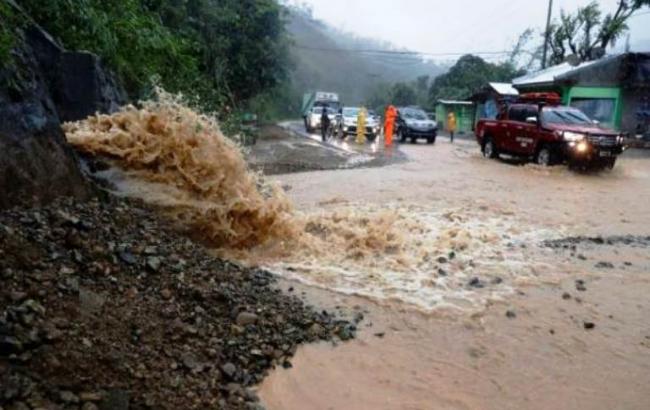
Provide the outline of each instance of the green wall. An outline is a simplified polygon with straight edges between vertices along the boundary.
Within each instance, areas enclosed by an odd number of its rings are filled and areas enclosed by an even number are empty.
[[[457,132],[470,132],[473,130],[475,111],[474,105],[458,104],[443,104],[439,103],[436,107],[436,122],[437,120],[439,130],[447,130],[447,116],[450,111],[453,111],[456,117],[457,127]]]
[[[563,103],[570,106],[573,99],[612,99],[615,101],[613,117],[610,122],[602,124],[616,129],[620,129],[622,112],[622,106],[621,89],[617,87],[581,87],[577,86],[573,87],[564,87],[563,92]]]

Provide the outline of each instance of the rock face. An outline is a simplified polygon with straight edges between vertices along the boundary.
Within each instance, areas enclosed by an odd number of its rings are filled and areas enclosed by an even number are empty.
[[[63,52],[59,62],[59,74],[54,97],[60,119],[64,122],[83,119],[98,112],[116,112],[125,101],[124,95],[113,76],[103,68],[99,59],[96,55],[86,52]]]
[[[32,27],[19,35],[21,44],[13,51],[13,64],[0,67],[0,209],[19,205],[42,204],[62,195],[84,198],[90,196],[90,188],[80,171],[74,151],[68,146],[60,126],[61,122],[81,119],[97,111],[106,112],[114,110],[125,101],[125,96],[112,75],[103,69],[97,57],[85,52],[67,52],[46,33],[37,27]]]

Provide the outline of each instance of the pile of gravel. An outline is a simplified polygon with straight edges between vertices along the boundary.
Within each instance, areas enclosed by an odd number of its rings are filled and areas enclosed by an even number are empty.
[[[283,294],[273,286],[273,279],[267,272],[243,268],[211,256],[201,247],[174,232],[143,206],[119,199],[82,203],[64,200],[45,208],[0,212],[0,410],[47,409],[124,409],[261,408],[255,394],[249,387],[259,383],[271,368],[279,365],[288,367],[298,344],[323,340],[346,340],[354,335],[355,324],[335,318],[327,312],[316,312],[298,299]]]

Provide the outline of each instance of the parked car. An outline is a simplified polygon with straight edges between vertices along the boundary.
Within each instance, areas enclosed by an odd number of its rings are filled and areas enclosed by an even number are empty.
[[[339,97],[338,93],[317,91],[319,92],[308,92],[303,95],[302,109],[301,110],[305,126],[307,132],[313,132],[317,128],[314,121],[310,121],[310,119],[315,113],[313,108],[327,106],[334,111],[338,111],[340,107]],[[320,121],[320,117],[317,122],[319,127]],[[321,109],[320,113],[322,113]]]
[[[305,127],[307,132],[311,133],[315,131],[320,130],[321,126],[321,120],[324,107],[322,106],[313,106],[308,112],[308,114],[305,118]],[[331,124],[335,124],[337,120],[337,113],[336,109],[331,107],[327,107],[328,116],[330,119]]]
[[[533,158],[535,162],[543,166],[566,163],[573,167],[588,168],[613,168],[618,155],[624,150],[623,135],[613,130],[602,127],[577,108],[560,105],[560,96],[553,93],[523,94],[517,102],[501,107],[501,111],[496,120],[481,119],[476,126],[476,137],[485,157],[496,158],[501,154],[523,157]]]
[[[337,134],[340,138],[344,138],[350,135],[357,135],[357,121],[360,107],[342,107],[341,114],[337,119],[337,126],[336,130]],[[366,127],[365,134],[369,141],[374,141],[381,131],[381,125],[380,120],[373,111],[368,111],[368,115],[366,118]]]
[[[400,142],[404,142],[409,138],[412,143],[416,143],[418,139],[426,139],[428,144],[435,143],[438,129],[435,121],[429,118],[425,111],[418,107],[401,107],[397,109],[398,115],[396,122],[396,136]]]

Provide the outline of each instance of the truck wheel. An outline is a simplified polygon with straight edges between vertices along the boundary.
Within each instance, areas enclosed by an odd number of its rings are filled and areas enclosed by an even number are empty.
[[[494,159],[498,157],[498,151],[491,138],[487,137],[485,141],[483,148],[483,153],[484,157],[492,159]]]
[[[535,158],[535,162],[539,165],[544,166],[544,167],[553,165],[553,153],[551,149],[547,146],[542,146],[537,153],[536,157]]]
[[[400,143],[402,143],[406,142],[406,136],[404,132],[401,129],[397,131],[397,137]]]
[[[412,144],[417,144],[417,137],[411,137],[410,139]]]
[[[427,143],[430,144],[434,144],[436,139],[436,137],[428,137],[427,139]]]
[[[612,170],[614,167],[616,162],[616,158],[612,158],[607,161],[606,166],[607,169]]]

